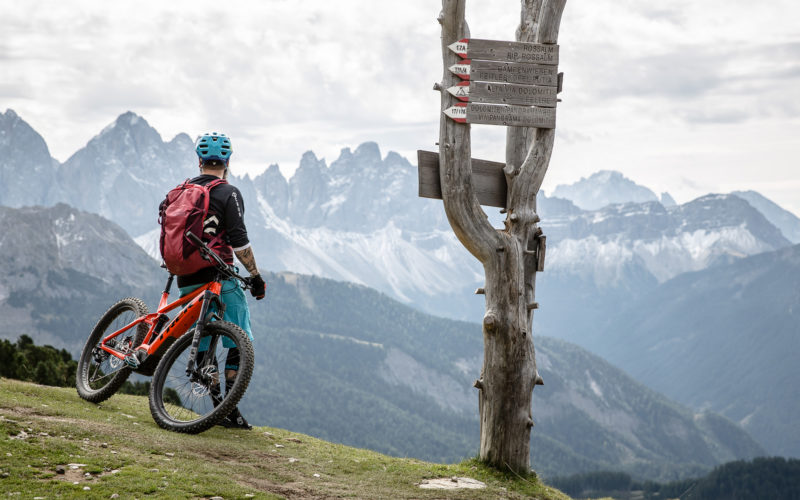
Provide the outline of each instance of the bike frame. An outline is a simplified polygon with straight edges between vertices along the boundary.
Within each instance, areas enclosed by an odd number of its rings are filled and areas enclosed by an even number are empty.
[[[159,302],[158,311],[141,316],[122,328],[106,336],[102,341],[100,347],[111,355],[123,360],[129,353],[122,353],[107,345],[108,342],[142,323],[149,326],[148,332],[143,341],[133,352],[144,351],[147,355],[160,354],[166,340],[170,338],[176,339],[185,334],[196,322],[200,326],[204,323],[211,302],[216,302],[221,309],[223,305],[219,297],[222,288],[222,284],[219,278],[202,286],[183,297],[168,303],[169,293],[174,276],[170,275]],[[192,347],[192,359],[194,359],[200,332],[198,327]],[[183,306],[177,316],[167,323],[168,318],[165,314]],[[203,322],[198,322],[203,317]]]

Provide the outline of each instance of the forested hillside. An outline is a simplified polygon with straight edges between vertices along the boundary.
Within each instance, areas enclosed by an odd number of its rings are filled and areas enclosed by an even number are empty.
[[[684,498],[696,500],[792,500],[800,498],[800,460],[779,457],[767,458],[762,457],[749,461],[735,461],[718,466],[706,476],[664,483],[649,481],[642,482],[633,480],[630,475],[619,472],[597,472],[585,473],[567,477],[553,478],[552,484],[573,497],[611,497],[621,500],[659,500],[667,498]]]

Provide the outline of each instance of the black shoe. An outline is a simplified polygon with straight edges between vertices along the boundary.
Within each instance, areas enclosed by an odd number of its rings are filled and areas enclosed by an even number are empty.
[[[231,428],[248,430],[252,430],[252,425],[249,424],[239,411],[237,407],[227,416],[218,424],[226,428]]]

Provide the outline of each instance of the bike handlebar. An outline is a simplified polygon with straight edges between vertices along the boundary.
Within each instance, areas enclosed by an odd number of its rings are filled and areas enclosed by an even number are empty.
[[[215,267],[223,274],[230,278],[237,279],[242,282],[244,289],[249,289],[251,286],[251,278],[249,277],[245,278],[238,274],[233,266],[230,265],[223,261],[221,257],[207,246],[201,239],[189,230],[187,230],[185,234],[186,237],[197,246],[204,259],[212,261]]]

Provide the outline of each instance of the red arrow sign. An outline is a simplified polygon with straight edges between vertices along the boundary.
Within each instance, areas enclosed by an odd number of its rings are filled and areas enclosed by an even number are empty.
[[[461,123],[513,126],[548,128],[556,128],[556,108],[533,107],[513,105],[477,103],[459,103],[458,103],[442,112],[455,121]]]
[[[461,101],[476,103],[488,103],[548,107],[555,107],[557,102],[557,88],[550,86],[512,84],[501,82],[463,81],[456,85],[448,88],[448,92]]]
[[[454,42],[448,46],[451,50],[463,58],[467,57],[468,48],[469,44],[469,39],[465,38],[455,42]]]
[[[458,83],[458,84],[447,89],[450,93],[458,99],[462,101],[469,101],[470,85],[470,81],[463,81]]]
[[[460,62],[449,67],[449,71],[457,76],[463,80],[469,80],[471,72],[471,61],[468,59]]]
[[[467,103],[455,103],[454,105],[443,111],[446,115],[455,121],[459,123],[467,123]]]
[[[492,81],[533,85],[557,86],[558,80],[558,71],[556,66],[535,64],[470,59],[466,59],[449,67],[449,71],[463,80]]]

